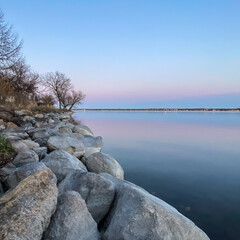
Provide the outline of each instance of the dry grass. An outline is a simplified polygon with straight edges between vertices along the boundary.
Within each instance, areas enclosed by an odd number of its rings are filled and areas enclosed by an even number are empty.
[[[33,112],[47,113],[54,112],[58,113],[56,112],[61,112],[61,110],[56,108],[53,106],[45,106],[41,105],[43,106],[34,106],[28,109]]]

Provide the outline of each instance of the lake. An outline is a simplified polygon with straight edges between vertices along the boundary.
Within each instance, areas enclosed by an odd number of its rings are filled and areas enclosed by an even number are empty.
[[[125,172],[125,179],[135,183],[173,206],[180,212],[186,216],[207,233],[212,240],[240,240],[240,230],[240,113],[234,112],[146,112],[76,111],[74,118],[89,126],[95,134],[103,137],[104,145],[102,152],[112,155],[122,166]]]

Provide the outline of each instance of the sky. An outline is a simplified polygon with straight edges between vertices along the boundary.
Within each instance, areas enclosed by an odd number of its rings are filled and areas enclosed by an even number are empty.
[[[24,42],[23,51],[27,61],[33,69],[40,73],[59,71],[64,73],[71,78],[76,89],[84,92],[87,96],[81,108],[133,108],[162,107],[240,107],[240,0],[203,0],[199,1],[175,0],[94,0],[50,0],[0,0],[0,7],[4,13],[7,21],[12,24],[14,30]]]

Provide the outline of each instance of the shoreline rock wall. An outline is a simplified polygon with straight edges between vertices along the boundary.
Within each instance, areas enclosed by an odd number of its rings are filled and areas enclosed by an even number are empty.
[[[71,118],[71,113],[38,113],[34,115],[26,111],[18,111],[14,117],[8,119],[9,122],[0,121],[1,134],[10,141],[17,154],[11,163],[7,163],[0,171],[0,176],[4,176],[0,189],[0,239],[7,240],[39,239],[50,240],[56,239],[61,240],[149,240],[208,240],[208,236],[192,222],[181,214],[174,208],[134,184],[124,180],[124,171],[118,162],[111,156],[101,152],[103,142],[100,136],[95,137],[92,131],[86,126],[79,124],[74,124]]]

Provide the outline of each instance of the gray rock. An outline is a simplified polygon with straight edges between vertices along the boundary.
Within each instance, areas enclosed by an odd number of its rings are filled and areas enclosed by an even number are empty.
[[[99,137],[85,136],[86,137],[82,138],[82,141],[84,145],[84,156],[87,157],[94,153],[99,152],[100,152],[103,146],[103,144],[102,137],[98,136]]]
[[[18,183],[27,177],[34,174],[36,172],[41,170],[48,169],[44,163],[40,162],[33,162],[24,165],[20,167],[15,169],[8,177],[6,181],[9,188],[13,188],[17,186]]]
[[[39,156],[39,160],[40,160],[47,156],[47,147],[39,147],[31,149]]]
[[[105,217],[109,210],[113,200],[115,193],[114,186],[112,182],[94,173],[84,172],[80,170],[72,170],[66,177],[58,186],[59,190],[59,195],[66,191],[72,190],[78,192],[86,202],[88,209],[92,216],[94,220],[98,223]]]
[[[27,122],[23,124],[22,127],[26,130],[34,129],[33,124],[29,122]]]
[[[24,116],[23,119],[24,122],[28,122],[34,125],[36,123],[36,119],[34,117],[30,116]]]
[[[84,149],[84,145],[80,138],[74,136],[70,134],[60,134],[62,135],[54,136],[50,137],[47,143],[48,148],[52,151],[53,150],[61,149],[77,157],[82,157],[85,151]]]
[[[4,167],[0,169],[0,178],[2,179],[6,179],[8,176],[9,175],[13,173],[15,171],[16,167],[15,165],[11,163],[7,163]]]
[[[98,137],[84,136],[78,133],[69,134],[67,133],[63,133],[56,136],[54,136],[50,137],[47,143],[48,148],[51,150],[61,149],[66,151],[71,154],[79,158],[83,156],[88,156],[93,153],[98,152],[100,151],[103,145],[102,138]]]
[[[50,222],[50,219],[56,208],[58,191],[53,173],[49,170],[41,170],[23,180],[12,190],[5,193],[0,199],[0,233],[1,239],[12,240],[21,240],[26,239],[37,240],[41,240],[43,232],[46,230]]]
[[[73,132],[75,133],[79,133],[83,135],[88,135],[93,136],[93,131],[92,133],[91,129],[84,125],[77,125],[73,127]]]
[[[114,183],[117,193],[113,205],[102,230],[103,231],[102,238],[104,240],[136,240],[134,239],[143,240],[149,239],[154,240],[205,240],[209,240],[206,234],[201,230],[192,222],[177,211],[177,210],[166,203],[150,194],[141,188],[129,182],[115,178],[108,174],[101,174]]]
[[[46,146],[47,144],[48,139],[50,138],[50,135],[46,129],[39,129],[37,132],[36,130],[33,132],[31,132],[32,136],[32,139],[38,143],[39,143],[40,146]]]
[[[59,122],[56,126],[55,129],[58,129],[62,127],[66,127],[72,130],[73,129],[75,125],[71,124],[73,123],[65,122],[61,122],[63,121]]]
[[[57,130],[61,133],[72,133],[72,132],[71,128],[70,128],[66,126],[63,126],[61,127]]]
[[[54,123],[54,120],[50,118],[48,121],[49,125],[50,124]]]
[[[85,158],[85,164],[90,172],[101,173],[106,172],[104,173],[108,173],[115,177],[122,179],[124,179],[124,172],[122,168],[118,162],[112,157],[109,155],[105,154],[98,152],[100,153],[95,153],[90,155],[89,157]]]
[[[48,120],[44,119],[41,119],[41,121],[38,120],[35,125],[35,127],[39,128],[42,127],[49,125],[49,124]]]
[[[5,138],[9,139],[13,139],[15,138],[20,139],[20,140],[29,138],[29,136],[24,130],[24,129],[19,128],[17,129],[10,129],[4,130],[3,135]]]
[[[66,120],[70,119],[71,115],[64,113],[62,114],[61,114],[57,117],[61,120]]]
[[[28,149],[26,150],[20,151],[16,157],[14,158],[13,163],[15,166],[19,167],[31,162],[39,162],[39,158],[37,154],[33,151]]]
[[[22,140],[22,138],[12,135],[8,135],[8,136],[4,138],[8,139],[10,142],[14,142]]]
[[[22,142],[21,143],[21,139],[20,141],[12,141],[11,144],[15,152],[19,153],[23,151],[28,151],[29,149],[27,145]]]
[[[46,156],[42,161],[46,166],[50,168],[57,177],[58,181],[59,182],[63,180],[70,171],[76,169],[80,169],[86,171],[88,170],[86,168],[81,161],[72,155],[63,150],[55,150]]]
[[[88,211],[84,200],[83,200],[78,192],[68,191],[63,194],[59,197],[56,211],[53,216],[52,220],[48,229],[44,234],[43,240],[99,240],[99,234],[96,223],[93,219],[91,215]]]
[[[35,133],[41,131],[39,132],[44,131],[44,133],[47,129],[47,127],[34,127],[36,128],[27,131],[27,132],[32,139],[33,137],[33,136]]]
[[[39,147],[39,144],[38,143],[31,140],[22,140],[19,142],[21,142],[27,145],[28,148],[31,149]]]

